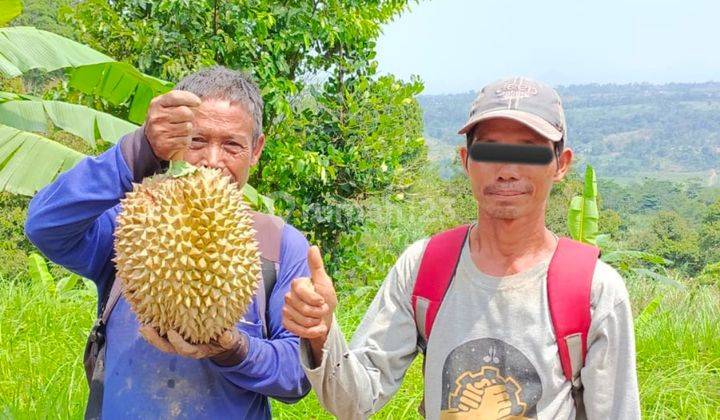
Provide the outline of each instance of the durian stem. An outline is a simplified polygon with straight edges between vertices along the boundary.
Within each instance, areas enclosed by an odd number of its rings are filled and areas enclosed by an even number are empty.
[[[170,158],[170,162],[183,161],[184,159],[184,149],[180,149],[173,152],[172,153],[169,158]]]

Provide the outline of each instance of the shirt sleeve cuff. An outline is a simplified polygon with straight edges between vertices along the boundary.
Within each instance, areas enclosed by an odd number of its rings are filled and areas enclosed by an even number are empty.
[[[346,344],[343,336],[338,326],[336,319],[333,314],[332,323],[325,342],[322,349],[322,359],[319,363],[313,360],[313,356],[309,340],[305,339],[300,339],[300,361],[303,369],[309,377],[318,375],[329,366],[335,367],[339,365],[339,360],[345,351]]]
[[[158,172],[162,169],[167,166],[167,163],[160,160],[154,153],[145,134],[145,127],[141,125],[138,129],[122,138],[119,145],[124,159],[132,174],[133,182],[141,182],[145,177],[150,176]]]
[[[257,346],[262,343],[255,342],[261,340],[255,337],[246,336],[247,338],[247,347],[245,356],[238,363],[229,365],[221,365],[213,361],[213,364],[219,372],[239,372],[241,373],[253,367],[254,362],[259,356],[260,351]]]
[[[217,366],[224,367],[230,367],[238,365],[246,359],[249,351],[248,336],[244,333],[240,331],[240,337],[238,345],[235,349],[224,352],[210,358]]]

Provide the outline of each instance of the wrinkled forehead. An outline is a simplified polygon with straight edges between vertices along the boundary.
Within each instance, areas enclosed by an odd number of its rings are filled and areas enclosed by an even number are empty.
[[[202,101],[200,106],[195,111],[195,123],[194,130],[197,132],[207,136],[220,137],[251,136],[253,129],[253,121],[248,111],[242,104],[238,102],[219,99],[208,99]]]

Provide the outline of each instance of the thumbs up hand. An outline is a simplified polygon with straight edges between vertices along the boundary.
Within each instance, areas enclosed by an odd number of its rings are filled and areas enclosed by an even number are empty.
[[[308,262],[311,278],[298,278],[293,280],[290,291],[285,295],[285,304],[283,310],[283,324],[286,329],[302,338],[308,339],[312,348],[315,361],[319,364],[322,353],[322,349],[331,325],[334,310],[337,304],[337,296],[331,279],[325,271],[323,261],[318,247],[313,246],[308,249]]]

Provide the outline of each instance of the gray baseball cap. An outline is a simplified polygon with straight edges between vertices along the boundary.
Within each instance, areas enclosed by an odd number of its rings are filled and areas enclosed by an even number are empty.
[[[566,137],[566,123],[561,100],[556,90],[545,84],[523,77],[515,77],[496,81],[485,86],[480,92],[472,104],[468,120],[457,134],[466,134],[477,124],[482,121],[494,118],[507,118],[520,122],[552,141],[556,142]]]

